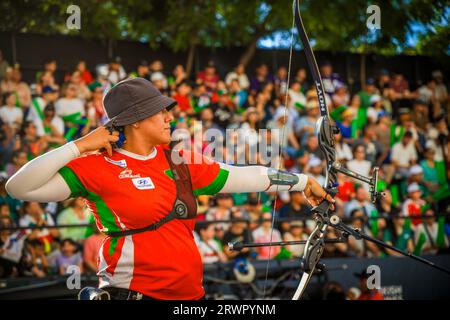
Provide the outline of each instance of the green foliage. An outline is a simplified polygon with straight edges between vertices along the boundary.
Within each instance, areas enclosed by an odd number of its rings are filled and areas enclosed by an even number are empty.
[[[68,0],[1,0],[0,5],[0,12],[7,12],[0,20],[0,31],[31,32],[46,34],[61,34],[79,35],[86,38],[123,39],[147,41],[153,49],[163,44],[175,50],[185,50],[194,45],[217,47],[239,46],[246,47],[250,46],[263,36],[269,36],[277,31],[289,31],[292,24],[292,0],[176,0],[154,1],[128,0],[106,0],[100,1],[80,0],[75,3],[81,8],[81,30],[69,31],[64,25],[68,16],[66,9],[74,1]],[[315,49],[361,52],[373,52],[385,54],[405,53],[434,55],[448,57],[449,49],[448,41],[449,37],[448,15],[450,11],[447,0],[401,0],[385,1],[349,0],[306,0],[301,2],[302,16],[307,27],[310,38],[315,40]],[[371,4],[377,4],[381,9],[381,30],[369,31],[366,26],[367,8]],[[414,24],[420,24],[425,31],[417,37],[418,41],[416,47],[411,47],[407,40],[416,30],[412,28]]]

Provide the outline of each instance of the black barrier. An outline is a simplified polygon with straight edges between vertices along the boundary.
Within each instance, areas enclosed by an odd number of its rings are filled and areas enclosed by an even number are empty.
[[[425,299],[429,300],[450,298],[449,276],[410,259],[389,257],[390,258],[337,258],[321,260],[325,266],[325,271],[315,274],[305,294],[305,299],[312,300],[321,300],[325,298],[324,289],[331,282],[336,282],[346,293],[351,287],[359,288],[359,279],[355,275],[371,266],[379,269],[381,291],[386,299],[399,300]],[[233,276],[233,263],[219,264],[204,264],[204,286],[208,298],[247,299],[259,299],[263,297],[267,299],[290,299],[299,282],[300,268],[300,260],[270,260],[268,279],[264,296],[264,285],[267,260],[250,261],[255,268],[256,278],[251,284],[241,283]],[[27,299],[75,299],[78,292],[78,288],[68,289],[67,282],[70,277],[60,276],[53,276],[44,278],[30,278],[0,279],[0,300]],[[426,256],[427,259],[443,266],[450,267],[450,255]],[[97,286],[98,281],[95,275],[82,275],[79,288],[86,286]]]

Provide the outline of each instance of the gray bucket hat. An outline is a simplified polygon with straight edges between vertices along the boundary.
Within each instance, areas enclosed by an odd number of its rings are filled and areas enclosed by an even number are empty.
[[[171,109],[176,105],[177,101],[164,95],[150,82],[143,78],[139,78],[127,79],[120,82],[107,92],[103,100],[103,104],[107,115],[110,120],[106,125],[122,126],[131,124],[147,118],[165,109]]]

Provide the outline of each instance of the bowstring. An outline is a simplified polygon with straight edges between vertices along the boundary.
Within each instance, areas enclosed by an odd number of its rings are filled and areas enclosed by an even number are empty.
[[[288,68],[287,80],[286,84],[284,102],[284,116],[285,122],[283,125],[282,131],[280,149],[279,147],[280,154],[278,166],[278,176],[281,169],[282,159],[283,154],[284,140],[286,128],[287,105],[289,92],[291,73],[291,67],[293,51],[294,32],[295,24],[295,16],[293,13],[292,17],[291,34],[289,55]],[[276,185],[276,192],[274,201],[273,205],[272,216],[272,225],[271,230],[270,239],[269,243],[272,244],[273,240],[273,235],[274,227],[276,219],[276,213],[275,206],[277,203],[278,197],[278,193],[279,185]],[[271,250],[273,246],[269,245],[269,254],[266,266],[266,272],[263,290],[263,299],[265,298],[267,282],[268,278],[269,265],[271,260]]]

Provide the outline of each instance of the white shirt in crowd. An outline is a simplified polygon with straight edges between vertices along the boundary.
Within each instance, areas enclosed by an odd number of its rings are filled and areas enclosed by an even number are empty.
[[[201,240],[197,243],[199,251],[203,259],[203,263],[208,264],[214,263],[219,261],[219,257],[218,254],[221,250],[218,243],[213,239],[211,239],[206,242],[205,242]]]
[[[417,160],[417,152],[412,142],[405,146],[401,142],[397,142],[399,143],[394,144],[392,148],[391,155],[391,159],[396,161],[400,166],[405,167],[409,166],[411,160]]]
[[[8,124],[9,126],[14,127],[16,122],[22,122],[23,114],[22,109],[15,106],[8,106],[6,105],[0,108],[0,117],[3,121],[4,122]]]
[[[237,79],[242,90],[243,89],[248,89],[248,88],[250,84],[249,80],[246,74],[245,73],[243,74],[238,75],[235,71],[228,73],[226,76],[225,81],[227,85],[230,85],[233,80]]]
[[[85,111],[84,104],[83,100],[76,98],[70,99],[64,98],[60,98],[62,99],[57,100],[55,104],[55,110],[57,115],[61,117],[62,117],[74,114],[80,112],[81,116],[85,116]]]

